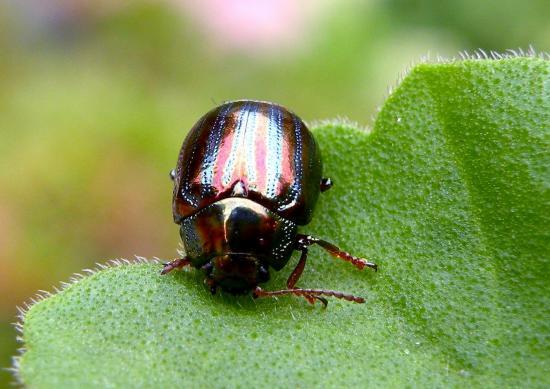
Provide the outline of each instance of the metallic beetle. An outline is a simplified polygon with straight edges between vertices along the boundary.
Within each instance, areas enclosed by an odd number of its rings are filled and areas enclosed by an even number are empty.
[[[351,263],[360,269],[367,267],[377,269],[376,264],[354,256],[323,240],[298,233],[298,226],[309,224],[320,192],[330,189],[331,179],[322,178],[322,161],[316,141],[301,119],[283,107],[269,102],[243,100],[226,103],[210,111],[197,122],[186,137],[180,152],[176,168],[170,175],[174,181],[173,204],[174,221],[179,225],[186,256],[165,264],[161,274],[189,265],[206,271],[206,282],[214,294],[218,286],[232,294],[253,293],[254,297],[270,297],[290,294],[305,297],[311,304],[317,299],[326,306],[327,300],[322,296],[331,296],[360,303],[364,302],[363,298],[332,290],[296,288],[296,284],[303,271],[310,245],[317,244],[334,256]],[[270,268],[278,271],[286,265],[295,249],[301,252],[300,260],[288,279],[286,289],[266,292],[257,285],[268,281]]]

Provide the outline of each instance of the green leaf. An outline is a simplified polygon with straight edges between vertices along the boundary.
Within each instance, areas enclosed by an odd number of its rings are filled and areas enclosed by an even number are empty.
[[[380,272],[359,271],[315,248],[310,251],[310,259],[299,286],[340,290],[367,297],[367,304],[355,304],[333,299],[326,310],[294,297],[253,300],[250,296],[210,295],[198,271],[175,272],[161,278],[158,264],[138,264],[108,268],[85,278],[33,306],[24,317],[25,352],[19,360],[19,373],[24,383],[33,388],[76,387],[308,387],[497,386],[546,387],[550,384],[548,338],[550,334],[550,285],[548,281],[550,196],[549,117],[550,64],[539,57],[417,65],[386,101],[370,134],[345,123],[324,124],[314,130],[324,154],[325,172],[335,180],[333,189],[323,194],[313,222],[303,230],[378,262]],[[297,257],[267,285],[266,289],[281,288]]]

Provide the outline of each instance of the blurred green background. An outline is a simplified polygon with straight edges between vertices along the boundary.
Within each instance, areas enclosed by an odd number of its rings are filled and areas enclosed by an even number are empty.
[[[386,1],[294,0],[180,0],[119,2],[72,0],[9,0],[0,3],[0,296],[0,367],[7,367],[16,348],[15,332],[10,323],[15,321],[16,307],[39,289],[52,290],[52,286],[83,268],[114,258],[139,256],[173,258],[179,245],[178,230],[171,217],[171,184],[167,173],[175,164],[179,148],[188,129],[205,112],[225,100],[241,98],[272,100],[286,105],[308,121],[344,116],[367,126],[384,98],[388,86],[394,85],[399,73],[423,55],[455,56],[458,51],[482,48],[486,51],[532,46],[539,51],[548,51],[550,42],[550,1],[397,0]],[[12,380],[5,370],[0,375],[0,388]]]

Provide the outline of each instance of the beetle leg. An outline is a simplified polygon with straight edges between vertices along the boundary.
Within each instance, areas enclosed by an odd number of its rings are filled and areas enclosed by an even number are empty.
[[[347,252],[343,251],[336,246],[326,241],[307,235],[298,234],[297,239],[297,243],[299,250],[302,247],[306,247],[313,244],[317,244],[327,251],[333,256],[343,260],[349,262],[359,269],[361,270],[365,267],[369,267],[376,271],[377,271],[377,265],[362,258],[356,257]]]
[[[172,181],[176,180],[175,179],[176,174],[176,170],[174,169],[173,169],[169,172],[169,176]]]
[[[295,268],[290,275],[287,281],[287,288],[289,289],[293,289],[301,276],[303,272],[306,262],[308,251],[306,247],[301,248],[302,252],[298,263]]]
[[[334,297],[348,301],[358,303],[364,303],[365,299],[364,298],[341,292],[332,290],[316,289],[304,289],[300,288],[286,289],[274,291],[265,291],[258,286],[253,292],[253,297],[257,298],[268,297],[274,297],[284,295],[291,295],[301,296],[307,299],[312,305],[315,298],[322,302],[325,308],[328,302],[323,296]]]
[[[328,305],[328,300],[321,296],[330,296],[358,303],[362,303],[366,302],[363,298],[337,291],[317,289],[309,289],[295,288],[295,286],[303,272],[306,263],[308,252],[307,246],[313,244],[313,240],[315,238],[299,235],[297,243],[297,249],[301,251],[301,255],[298,263],[293,271],[290,275],[287,281],[287,289],[274,291],[265,291],[258,287],[254,290],[253,295],[255,298],[262,297],[275,297],[281,295],[285,295],[292,294],[304,297],[310,304],[314,304],[315,300],[319,300],[325,307]]]
[[[300,278],[303,272],[306,265],[307,253],[307,248],[303,247],[302,249],[302,254],[298,263],[288,278],[286,282],[286,287],[290,290],[294,290],[294,287]],[[305,293],[301,295],[311,304],[315,304],[315,300],[321,301],[326,308],[328,302],[325,298]],[[268,296],[272,292],[264,292],[262,289],[258,288],[254,291],[254,297]]]
[[[178,269],[182,269],[183,267],[191,265],[191,261],[186,257],[184,258],[179,258],[163,264],[164,268],[161,272],[161,276],[162,275],[166,274],[177,268]]]
[[[290,275],[287,281],[287,289],[294,289],[297,282],[301,276],[305,267],[306,262],[308,253],[308,251],[306,247],[299,248],[302,252],[300,259],[298,263],[293,271]],[[328,301],[324,298],[316,296],[305,294],[303,296],[310,304],[314,304],[315,300],[316,299],[322,302],[325,308],[328,304]]]
[[[327,191],[328,190],[332,187],[333,183],[331,179],[329,178],[322,178],[320,184],[320,191],[323,192]]]
[[[287,281],[287,287],[289,290],[294,288],[297,282],[301,276],[303,272],[306,263],[308,251],[306,247],[301,248],[302,253],[299,261],[292,273],[290,275]],[[321,297],[304,294],[303,296],[310,304],[314,304],[315,300],[316,299],[322,302],[325,307],[327,306],[328,302],[327,300]]]

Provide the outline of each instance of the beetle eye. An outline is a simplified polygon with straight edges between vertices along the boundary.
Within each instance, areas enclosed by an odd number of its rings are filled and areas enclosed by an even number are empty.
[[[175,180],[176,173],[175,169],[172,169],[169,174],[170,179],[173,181]]]

